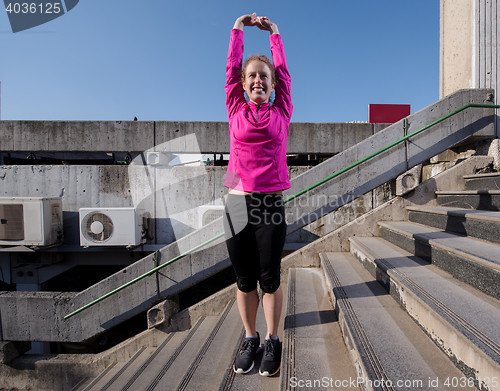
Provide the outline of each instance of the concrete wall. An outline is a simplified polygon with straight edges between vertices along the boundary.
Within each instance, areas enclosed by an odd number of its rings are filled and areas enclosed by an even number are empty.
[[[119,152],[142,153],[146,151],[159,151],[169,153],[229,153],[228,122],[182,122],[160,121],[0,121],[0,152]],[[334,154],[342,151],[388,126],[383,124],[355,123],[291,123],[287,147],[288,154]]]
[[[440,47],[440,98],[446,96],[459,89],[468,88],[492,88],[498,91],[500,81],[498,71],[500,65],[499,60],[500,31],[498,27],[499,12],[497,0],[441,0]]]
[[[63,197],[64,245],[79,245],[79,208],[104,207],[135,207],[149,213],[153,219],[153,229],[154,239],[147,242],[151,244],[166,245],[198,229],[199,205],[222,205],[222,198],[228,191],[223,185],[226,167],[159,167],[145,166],[135,161],[130,166],[67,166],[63,165],[51,166],[0,166],[0,197],[26,196],[35,197]],[[305,171],[310,167],[291,167],[289,171],[291,179]]]

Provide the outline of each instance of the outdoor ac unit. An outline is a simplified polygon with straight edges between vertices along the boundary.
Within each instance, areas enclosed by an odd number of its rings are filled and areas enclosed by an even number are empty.
[[[131,207],[123,207],[119,208],[80,208],[79,212],[80,222],[80,244],[85,247],[92,246],[135,246],[141,244],[142,228],[142,218],[139,217],[135,208]]]
[[[58,197],[53,198],[35,197],[0,197],[0,245],[5,245],[14,246],[18,245],[35,246],[47,246],[62,243],[63,237],[62,198]]]
[[[200,228],[206,225],[220,217],[224,215],[224,206],[220,205],[207,205],[198,207],[198,227]]]

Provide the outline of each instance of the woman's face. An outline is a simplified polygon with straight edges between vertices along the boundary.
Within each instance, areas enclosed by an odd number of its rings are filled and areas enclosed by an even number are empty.
[[[242,83],[243,87],[251,101],[256,104],[267,103],[271,94],[275,87],[275,83],[272,83],[271,72],[267,64],[262,61],[257,60],[253,60],[246,66],[245,78]]]

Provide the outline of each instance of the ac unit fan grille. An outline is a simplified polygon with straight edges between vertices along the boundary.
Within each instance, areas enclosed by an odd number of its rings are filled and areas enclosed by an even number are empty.
[[[22,204],[4,204],[0,206],[0,240],[24,240],[24,210]]]
[[[110,239],[113,233],[114,229],[113,222],[111,218],[105,214],[101,212],[91,212],[85,216],[82,222],[82,233],[86,239],[94,242],[99,243],[105,242]]]

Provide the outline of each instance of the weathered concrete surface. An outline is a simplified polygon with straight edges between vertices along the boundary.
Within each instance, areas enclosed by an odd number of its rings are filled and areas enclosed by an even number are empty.
[[[69,301],[59,300],[50,311],[53,326],[49,327],[48,322],[33,329],[27,327],[27,322],[46,316],[46,312],[38,312],[35,305],[32,311],[26,311],[30,298],[20,296],[16,304],[4,311],[7,299],[12,303],[15,298],[0,295],[0,306],[5,340],[72,341],[81,341],[96,335],[147,309],[164,297],[172,295],[229,266],[229,260],[223,237],[161,270],[158,276],[159,281],[157,289],[156,276],[150,276],[119,292],[111,299],[104,300],[90,310],[63,321],[62,316],[92,301],[152,269],[153,256],[149,256],[77,295]],[[461,120],[452,120],[423,132],[430,136],[419,135],[406,146],[402,144],[328,183],[321,186],[306,196],[299,197],[287,205],[287,211],[292,210],[289,233],[297,230],[350,201],[394,178],[411,167],[449,148],[456,143],[477,131],[483,136],[493,133],[493,119],[489,112],[479,114],[486,115],[488,120],[484,120],[475,113],[465,112]],[[334,172],[403,136],[403,127],[400,121],[292,180],[292,189],[286,192],[286,196],[303,189]],[[417,123],[427,124],[461,106],[466,99],[479,103],[484,102],[491,90],[477,91],[461,91],[409,117],[409,123],[414,131]],[[223,232],[222,220],[219,219],[160,250],[160,265]]]
[[[157,329],[149,329],[101,353],[95,354],[72,354],[37,356],[21,356],[8,365],[0,364],[0,389],[15,390],[57,391],[70,391],[83,378],[89,378],[96,377],[112,363],[123,362],[128,360],[141,348],[145,346],[152,347],[157,347],[164,341],[168,334]]]
[[[7,152],[34,152],[38,151],[51,152],[75,151],[86,152],[142,152],[154,146],[154,122],[122,121],[0,121],[0,151]]]
[[[482,0],[441,0],[441,23],[440,34],[441,38],[440,63],[440,97],[445,96],[461,88],[493,88],[498,91],[500,79],[498,69],[498,63],[500,30],[498,29],[499,9],[496,1]]]
[[[179,305],[177,295],[172,298],[167,299],[148,310],[147,315],[148,329],[152,328],[167,327],[170,325],[170,318],[174,315],[179,312]],[[177,300],[174,299],[177,298]]]
[[[474,87],[473,67],[474,41],[471,37],[474,37],[474,23],[473,0],[441,0],[440,19],[440,97],[443,97],[461,88],[469,88]]]
[[[227,122],[124,121],[0,121],[0,152],[106,152],[143,153],[147,151],[158,151],[172,153],[229,153],[230,145]],[[291,123],[287,147],[287,154],[336,154],[383,129],[388,124],[350,123]]]
[[[390,184],[386,183],[348,203],[307,225],[301,230],[289,234],[287,238],[294,238],[298,234],[303,236],[305,232],[309,232],[315,236],[314,239],[321,237],[353,221],[395,197],[392,193]]]
[[[228,192],[223,183],[227,167],[155,167],[142,165],[142,161],[135,161],[129,166],[46,165],[24,166],[0,166],[0,196],[40,196],[45,197],[62,196],[63,200],[64,245],[80,245],[78,212],[81,207],[135,207],[151,215],[154,239],[147,241],[148,244],[167,245],[198,229],[199,206],[217,204],[221,205],[223,196]],[[290,179],[308,170],[307,166],[289,168]]]
[[[25,353],[31,349],[31,342],[0,342],[0,364],[5,364],[10,362],[21,355]]]
[[[379,236],[378,221],[401,221],[406,220],[406,206],[437,206],[435,192],[446,189],[461,190],[466,186],[462,175],[472,174],[490,164],[494,160],[490,157],[472,157],[428,180],[423,182],[414,190],[405,196],[392,199],[344,226],[319,238],[314,242],[307,245],[289,255],[282,260],[282,272],[292,267],[319,267],[320,263],[319,252],[350,252],[349,237],[361,236],[362,237]]]
[[[396,195],[399,196],[406,194],[415,188],[420,184],[420,181],[422,165],[421,164],[412,168],[406,172],[402,174],[396,178]]]
[[[393,179],[404,172],[456,144],[473,136],[491,137],[495,134],[493,109],[474,109],[469,108],[413,137],[407,142],[399,144],[351,170],[291,201],[286,207],[296,215],[287,216],[288,232],[292,232],[379,186]],[[291,196],[372,153],[404,137],[404,124],[403,119],[376,134],[317,166],[312,170],[297,177],[292,183],[292,187],[285,192],[285,197]],[[408,135],[469,103],[488,103],[493,90],[461,90],[408,117]]]

